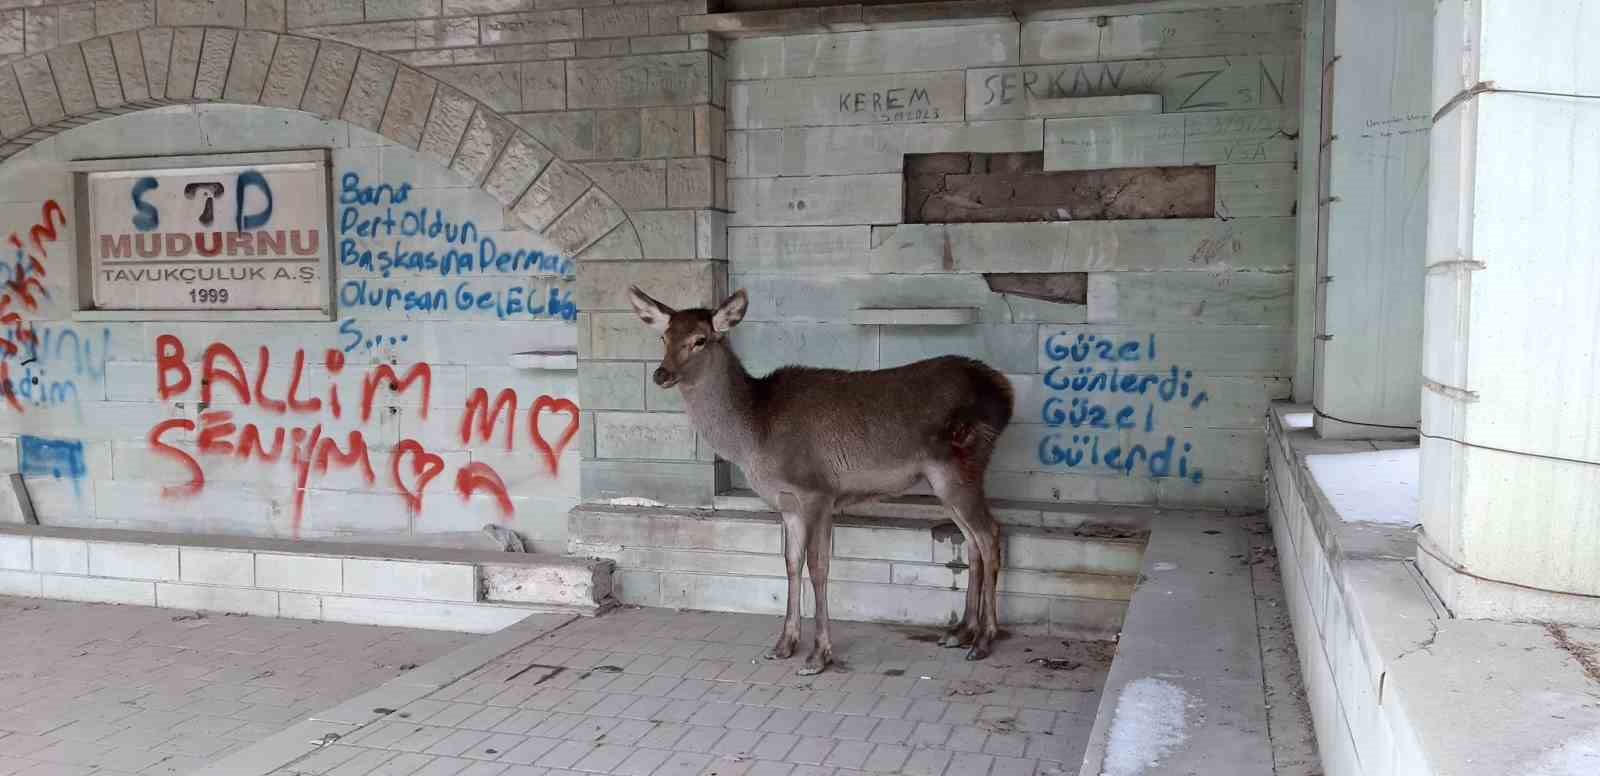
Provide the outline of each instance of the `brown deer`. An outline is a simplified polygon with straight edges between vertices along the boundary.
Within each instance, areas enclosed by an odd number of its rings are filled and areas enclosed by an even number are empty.
[[[806,676],[824,671],[832,660],[827,589],[834,513],[843,507],[904,492],[923,479],[951,511],[971,550],[965,615],[941,643],[948,647],[969,647],[968,660],[987,658],[997,633],[996,587],[1000,565],[1000,527],[989,508],[984,491],[984,475],[998,437],[1010,422],[1015,398],[1007,378],[981,362],[949,355],[888,370],[850,371],[789,366],[759,378],[750,376],[726,339],[747,312],[748,296],[740,289],[716,309],[673,310],[633,287],[629,298],[640,320],[661,334],[665,354],[652,379],[661,388],[679,387],[692,425],[720,456],[740,466],[756,492],[782,516],[788,596],[783,630],[768,659],[787,659],[794,654],[800,638],[801,572],[808,563],[815,597],[815,644],[799,673]]]

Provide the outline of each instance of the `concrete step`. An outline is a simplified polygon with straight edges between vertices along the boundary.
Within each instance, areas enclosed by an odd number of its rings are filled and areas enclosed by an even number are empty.
[[[1074,529],[1085,535],[1097,534],[1112,538],[1140,538],[1147,533],[1152,520],[1170,511],[1150,507],[995,499],[990,502],[992,512],[1004,525]],[[849,507],[843,511],[847,515],[931,520],[941,522],[951,520],[949,511],[932,495],[908,495]],[[717,511],[770,511],[770,507],[751,490],[733,490],[716,496],[714,504]]]
[[[1145,776],[1272,776],[1273,762],[1267,722],[1261,658],[1249,562],[1249,543],[1242,519],[1222,516],[1192,516],[1161,519],[1153,523],[1139,582],[1132,596],[1079,776],[1138,773]]]
[[[782,613],[787,591],[779,516],[771,512],[729,510],[705,511],[584,505],[570,513],[568,554],[607,558],[617,563],[616,590],[620,602],[637,605],[758,613]],[[941,626],[964,612],[968,549],[954,525],[921,518],[844,515],[836,518],[829,590],[829,609],[836,618]],[[1144,538],[1142,532],[1121,529],[1114,537],[1078,534],[1075,529],[1009,526],[1005,531],[999,592],[1002,623],[1023,632],[1106,638],[1116,633],[1139,567]],[[809,584],[805,589],[805,608],[809,612],[813,603]]]
[[[256,538],[0,524],[0,594],[475,632],[494,632],[533,613],[595,614],[615,604],[610,560],[433,547],[279,540]]]

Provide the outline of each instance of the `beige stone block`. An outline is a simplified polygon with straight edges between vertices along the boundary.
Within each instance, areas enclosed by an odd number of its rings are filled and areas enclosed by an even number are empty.
[[[165,29],[145,29],[138,32],[141,55],[145,65],[145,71],[149,86],[150,95],[154,98],[159,98],[167,94],[168,90],[171,56],[174,40],[174,31]]]
[[[531,111],[545,111],[562,110],[566,108],[566,76],[564,63],[559,61],[521,63],[522,93],[523,110]]]
[[[1268,163],[1260,164],[1218,165],[1216,169],[1216,212],[1219,217],[1232,218],[1251,216],[1294,216],[1298,182],[1294,163]]]
[[[709,55],[703,52],[683,53],[567,61],[568,105],[573,108],[642,107],[665,105],[686,105],[708,101],[710,96]]]
[[[77,44],[52,50],[46,54],[61,103],[67,115],[77,115],[94,112],[97,108],[95,97],[81,49]]]
[[[1059,62],[1092,62],[1098,60],[1102,27],[1093,19],[1060,19],[1025,22],[1021,29],[1021,55],[1023,64]]]
[[[534,10],[535,5],[534,0],[443,0],[443,13],[447,16],[455,16],[508,13]]]
[[[237,35],[236,30],[226,29],[208,29],[205,34],[199,62],[197,66],[194,93],[195,99],[212,100],[222,97]]]
[[[577,39],[582,37],[582,14],[580,10],[568,9],[552,11],[489,15],[481,18],[482,42],[488,45],[540,42]]]
[[[1268,110],[1188,114],[1185,118],[1184,163],[1189,164],[1288,162],[1295,160],[1297,135],[1295,117],[1286,111]]]
[[[695,155],[708,156],[720,159],[726,159],[726,113],[724,109],[711,106],[701,106],[694,109],[695,135]]]
[[[542,143],[550,148],[561,158],[568,161],[577,161],[595,158],[597,154],[596,143],[596,131],[597,115],[592,111],[567,111],[558,113],[526,114],[514,117],[515,121]]]
[[[514,132],[514,127],[507,122],[479,108],[472,114],[449,168],[477,184],[484,179],[498,155]]]
[[[897,174],[851,175],[807,178],[739,179],[731,182],[731,226],[791,225],[834,225],[899,223],[903,210],[902,177]]]
[[[13,69],[8,66],[0,66],[0,137],[16,137],[24,133],[32,126],[22,92]]]
[[[141,29],[152,25],[156,16],[154,0],[102,0],[94,4],[95,31],[99,35],[108,35]]]
[[[440,80],[481,101],[492,109],[503,112],[513,112],[522,109],[522,87],[518,64],[481,64],[453,67],[429,68],[427,72]]]
[[[645,111],[624,109],[620,110],[604,110],[594,112],[594,155],[601,158],[635,158],[654,155],[641,152],[642,138],[642,123],[641,116]]]
[[[67,45],[89,39],[95,36],[95,3],[85,2],[60,6],[57,27],[60,45]]]
[[[590,187],[590,181],[578,169],[562,160],[558,159],[546,166],[545,170],[534,182],[512,210],[513,214],[529,227],[537,231],[543,231]]]
[[[701,208],[715,206],[715,190],[712,172],[712,163],[710,159],[702,158],[669,160],[667,175],[667,204],[675,208]]]
[[[1110,17],[1101,37],[1099,58],[1103,60],[1267,54],[1295,54],[1299,48],[1301,11],[1298,5],[1284,4],[1261,7],[1220,8],[1184,12],[1141,14]]]
[[[1177,166],[1185,162],[1185,115],[1165,114],[1046,120],[1045,125],[1045,170],[1074,170],[1116,167]]]
[[[596,416],[596,456],[603,458],[622,458],[664,460],[693,460],[695,451],[695,433],[687,415],[672,413],[598,412]]]
[[[438,17],[441,13],[441,0],[365,0],[365,18],[370,21],[400,19],[414,19]]]
[[[856,31],[735,40],[731,43],[729,61],[734,68],[731,77],[739,80],[960,70],[969,67],[984,67],[1018,63],[1018,27],[1013,23]]]
[[[131,102],[141,102],[150,99],[149,83],[137,32],[125,32],[112,36],[111,43],[117,71],[124,97]]]
[[[580,166],[597,185],[623,207],[630,210],[638,210],[662,208],[667,206],[667,163],[661,160],[602,162],[585,163]]]
[[[683,210],[637,211],[629,213],[637,232],[643,258],[660,259],[685,259],[694,257],[695,245],[695,211]]]
[[[363,53],[360,57],[351,84],[349,94],[340,115],[343,120],[370,131],[377,131],[398,71],[398,65],[391,60],[374,55]]]
[[[577,55],[582,58],[592,58],[616,56],[624,56],[630,53],[630,47],[627,38],[612,38],[614,39],[587,40],[577,41]]]
[[[261,98],[279,36],[269,32],[246,30],[239,33],[224,93],[226,99],[233,102],[254,103]]]
[[[96,38],[82,44],[84,58],[96,103],[103,108],[116,106],[124,102],[116,61],[109,38]]]
[[[694,121],[697,108],[645,108],[639,112],[642,125],[642,137],[640,155],[647,157],[689,156],[695,153]]]
[[[41,53],[59,45],[59,7],[34,7],[25,9],[25,53]]]
[[[244,27],[245,22],[245,0],[156,0],[156,17],[158,25],[171,27],[190,26]]]
[[[636,260],[642,258],[642,252],[640,248],[640,241],[635,229],[624,223],[593,244],[576,257],[580,263],[584,261],[617,260]],[[585,348],[587,344],[580,334],[580,348]]]
[[[260,98],[261,104],[288,108],[299,108],[317,55],[318,43],[313,39],[280,35]]]
[[[425,123],[428,117],[437,84],[433,79],[417,71],[407,68],[400,68],[395,77],[394,84],[379,127],[379,132],[387,138],[410,148],[416,148],[420,142]]]
[[[320,44],[301,105],[302,110],[328,117],[339,117],[355,71],[360,50],[350,46],[333,42],[325,41]]]
[[[246,26],[251,29],[256,29],[279,32],[286,31],[286,0],[246,0]]]
[[[437,91],[418,148],[420,153],[447,167],[453,159],[475,109],[475,103],[464,94],[448,87],[439,87]]]
[[[651,31],[650,22],[650,9],[646,6],[625,5],[586,8],[582,10],[584,38],[608,38],[650,35]]]
[[[1027,117],[1033,100],[1132,94],[1160,94],[1167,112],[1247,110],[1293,104],[1296,84],[1289,82],[1295,69],[1292,56],[1266,55],[1039,65],[1017,68],[976,68],[966,71],[965,114],[969,121]]]
[[[697,254],[699,258],[725,260],[728,256],[728,213],[723,210],[698,210],[696,214],[696,232]]]
[[[25,24],[26,14],[24,8],[6,11],[0,11],[0,56],[23,54],[26,50],[26,28]]]
[[[704,50],[705,46],[693,47],[690,43],[690,36],[678,34],[638,37],[630,39],[630,52],[634,54],[666,53],[696,49]]]
[[[728,255],[731,270],[743,273],[824,275],[858,273],[869,250],[872,227],[863,225],[837,227],[733,228],[727,229]],[[899,272],[897,267],[885,271]]]
[[[361,22],[364,18],[364,0],[287,0],[286,17],[287,25],[291,29],[322,25]]]
[[[543,233],[566,255],[576,255],[626,220],[625,212],[616,203],[597,188],[592,188],[584,194]]]
[[[738,82],[729,86],[728,123],[734,129],[751,129],[793,126],[817,126],[960,121],[963,117],[964,84],[959,80],[943,73],[858,77],[835,77],[746,82]]]
[[[523,132],[512,136],[503,152],[484,182],[484,189],[507,207],[519,199],[553,157],[551,152]]]
[[[716,268],[712,262],[696,261],[673,262],[601,263],[579,267],[578,292],[582,309],[593,311],[631,311],[628,295],[629,286],[637,286],[664,303],[677,308],[699,305],[710,306],[717,295]]]
[[[782,175],[818,175],[902,171],[904,155],[948,152],[1007,153],[1039,151],[1043,146],[1043,122],[1037,119],[1011,121],[867,125],[835,127],[799,127],[783,129],[776,159],[762,162],[781,164]]]
[[[416,46],[420,48],[432,48],[477,46],[480,36],[480,24],[476,17],[427,19],[416,21]],[[460,63],[493,61],[492,52],[483,49],[473,48],[438,53],[450,53],[454,62]]]
[[[415,48],[417,21],[388,21],[373,23],[326,27],[308,27],[296,31],[306,35],[343,42],[369,51],[401,51]]]

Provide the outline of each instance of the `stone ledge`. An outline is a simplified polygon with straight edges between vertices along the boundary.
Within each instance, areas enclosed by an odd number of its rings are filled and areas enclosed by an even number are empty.
[[[1219,7],[1251,7],[1283,4],[1284,0],[1153,0],[1136,3],[1097,3],[1090,0],[952,0],[948,2],[901,3],[867,6],[852,4],[771,10],[689,15],[679,17],[680,32],[707,33],[729,38],[953,25],[1083,18],[1192,10],[1213,10]]]
[[[1279,403],[1268,413],[1269,512],[1321,755],[1328,776],[1567,772],[1559,764],[1581,762],[1600,726],[1600,708],[1592,702],[1600,681],[1587,676],[1570,645],[1600,644],[1600,631],[1529,623],[1454,619],[1432,592],[1414,563],[1415,539],[1406,528],[1343,522],[1317,487],[1303,459],[1307,454],[1373,449],[1369,442],[1319,439],[1310,429],[1294,429],[1283,417],[1306,408]]]

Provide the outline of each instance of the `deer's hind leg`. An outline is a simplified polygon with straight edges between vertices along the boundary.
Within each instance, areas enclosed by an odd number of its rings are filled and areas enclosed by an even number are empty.
[[[969,579],[963,617],[960,623],[952,627],[941,642],[941,646],[948,648],[970,647],[977,633],[979,624],[979,616],[981,612],[983,568],[982,555],[977,550],[977,545],[973,542],[971,532],[963,519],[958,518],[957,522],[969,550],[967,559]]]
[[[815,632],[813,649],[806,659],[804,666],[796,672],[801,675],[814,675],[823,672],[833,662],[829,622],[827,586],[831,558],[833,513],[830,505],[815,510],[815,522],[811,523],[807,562],[815,598],[814,621]]]
[[[998,573],[1000,569],[1000,526],[989,509],[981,480],[969,481],[957,465],[939,464],[929,474],[928,479],[939,498],[955,515],[955,520],[969,543],[970,569],[966,619],[952,636],[959,640],[970,636],[969,660],[981,660],[989,655],[998,632],[997,591]]]
[[[784,624],[775,646],[763,655],[768,659],[788,659],[794,655],[800,638],[801,599],[801,574],[805,564],[810,535],[810,525],[802,511],[802,505],[792,494],[784,493],[781,498],[782,509],[781,513],[785,562],[787,581],[787,600]]]

